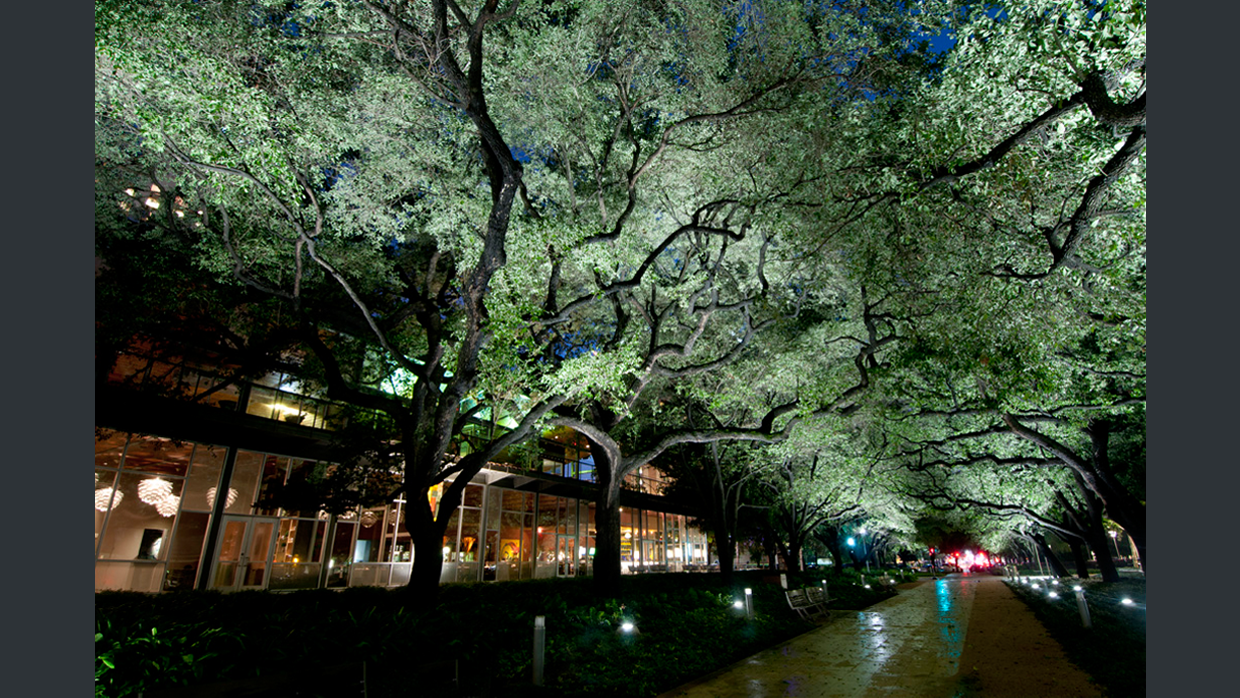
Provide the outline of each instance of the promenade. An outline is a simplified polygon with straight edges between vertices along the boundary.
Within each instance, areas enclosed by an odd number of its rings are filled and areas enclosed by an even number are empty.
[[[944,578],[901,585],[899,595],[862,611],[836,611],[818,628],[705,677],[662,694],[661,698],[763,698],[781,696],[805,698],[1098,698],[1101,694],[1081,671],[1067,661],[1062,650],[1020,600],[996,576],[952,574]]]

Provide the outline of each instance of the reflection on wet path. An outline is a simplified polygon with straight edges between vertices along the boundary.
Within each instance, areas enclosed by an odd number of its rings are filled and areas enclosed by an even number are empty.
[[[778,647],[759,653],[704,681],[668,692],[664,698],[764,698],[778,696],[813,698],[945,698],[952,693],[974,596],[975,579],[954,575],[948,578],[926,583],[861,612],[834,612],[828,624]]]
[[[938,609],[937,623],[940,629],[942,642],[939,648],[940,658],[951,666],[953,675],[957,669],[967,629],[968,611],[972,609],[973,594],[970,579],[957,577],[953,579],[940,579],[935,582],[935,591]]]

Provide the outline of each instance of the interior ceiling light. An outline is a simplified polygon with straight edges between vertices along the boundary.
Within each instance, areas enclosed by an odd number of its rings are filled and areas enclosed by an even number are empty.
[[[213,508],[215,500],[217,489],[216,487],[210,487],[206,493],[207,504],[209,508]],[[231,507],[238,495],[238,491],[235,489],[230,487],[225,502],[225,508]]]
[[[179,496],[170,494],[166,497],[154,505],[157,512],[164,517],[171,517],[175,515],[179,507],[180,500]]]
[[[119,505],[124,496],[120,491],[115,491],[110,486],[95,490],[95,507],[98,511],[106,513],[112,505]]]
[[[157,477],[143,480],[138,485],[138,491],[139,497],[143,502],[154,506],[172,495],[172,483]]]

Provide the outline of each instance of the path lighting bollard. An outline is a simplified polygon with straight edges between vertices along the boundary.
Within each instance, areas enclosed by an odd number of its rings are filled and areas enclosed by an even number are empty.
[[[1092,627],[1087,602],[1085,598],[1083,589],[1078,585],[1074,589],[1079,613],[1083,627],[1088,629]]]
[[[544,662],[545,640],[545,616],[536,616],[534,622],[533,668],[533,684],[536,686],[544,686]]]
[[[745,602],[746,614],[748,619],[753,619],[754,615],[752,588],[745,588]]]

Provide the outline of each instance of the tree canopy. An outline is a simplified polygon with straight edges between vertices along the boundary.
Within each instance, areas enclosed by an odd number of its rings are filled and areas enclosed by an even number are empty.
[[[96,246],[103,264],[121,268],[125,240],[175,245],[178,262],[195,270],[202,311],[255,347],[294,353],[332,397],[389,415],[404,465],[400,488],[416,503],[436,484],[450,483],[438,507],[412,507],[407,522],[418,551],[413,584],[434,586],[440,537],[467,481],[490,459],[551,423],[577,427],[616,466],[610,482],[678,445],[734,439],[773,443],[799,434],[800,454],[759,449],[767,463],[824,464],[807,479],[790,474],[788,497],[838,491],[853,481],[858,463],[913,467],[903,484],[885,470],[874,488],[889,502],[926,476],[927,461],[970,468],[975,489],[1002,463],[1053,465],[1065,492],[1073,475],[1144,546],[1144,493],[1131,439],[1144,434],[1145,252],[1145,3],[1024,3],[983,8],[949,0],[739,3],[555,1],[165,2],[96,2]],[[504,423],[466,455],[452,456],[454,439],[479,418]],[[924,38],[954,31],[955,47],[935,54]],[[892,504],[890,530],[911,529],[907,512]],[[1111,432],[1122,433],[1124,456],[1105,458]],[[121,342],[133,324],[117,321],[110,341]]]

